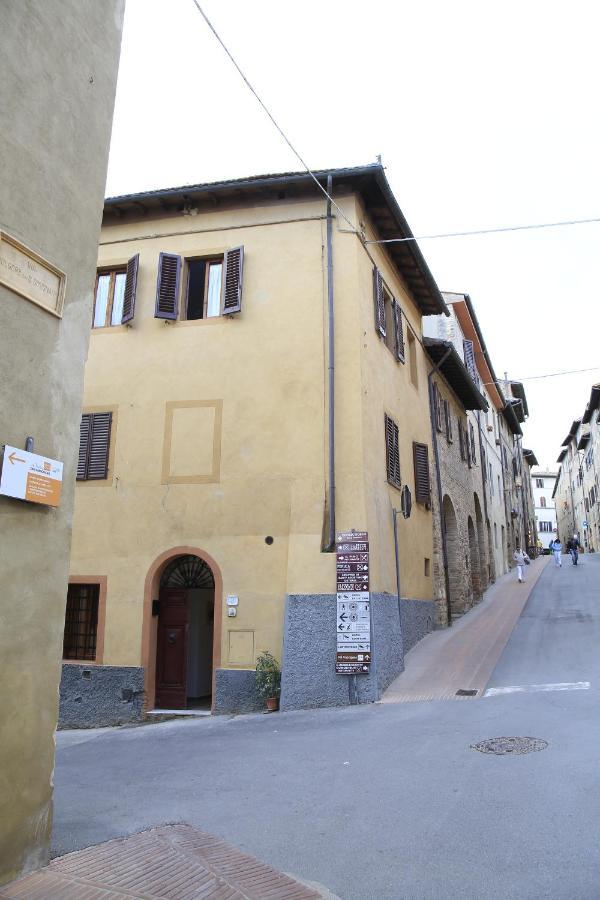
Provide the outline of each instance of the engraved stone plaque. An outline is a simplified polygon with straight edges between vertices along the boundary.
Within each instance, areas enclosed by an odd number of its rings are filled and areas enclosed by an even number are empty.
[[[50,263],[11,236],[0,230],[0,284],[58,317],[62,317],[66,275]]]

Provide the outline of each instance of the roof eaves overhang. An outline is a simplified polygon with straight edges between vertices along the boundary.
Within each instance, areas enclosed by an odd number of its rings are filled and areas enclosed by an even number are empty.
[[[489,373],[485,379],[488,392],[497,410],[501,410],[505,403],[481,329],[469,294],[459,294],[461,299],[450,304],[454,309],[462,329],[468,338],[475,341],[478,351],[477,362]],[[443,293],[444,299],[451,295]]]
[[[591,389],[590,398],[583,416],[581,420],[583,424],[588,424],[591,420],[593,413],[600,405],[600,385],[594,385]]]
[[[478,409],[485,412],[488,408],[488,404],[476,385],[464,363],[454,346],[452,342],[426,337],[423,341],[424,347],[433,363],[437,366],[459,399],[465,409],[472,410]]]
[[[558,463],[562,463],[567,453],[567,447],[560,452],[558,457],[557,460]]]
[[[529,413],[528,410],[528,406],[524,389],[522,382],[510,381],[513,396],[522,402],[524,417],[528,417]]]
[[[561,467],[559,467],[559,468],[554,486],[551,496],[553,500],[555,497],[558,486],[561,473]]]
[[[366,210],[381,240],[403,239],[399,242],[386,244],[386,249],[399,272],[412,298],[423,315],[449,314],[448,308],[387,181],[383,167],[378,163],[365,166],[314,171],[314,176],[322,187],[326,187],[330,175],[337,187],[346,186],[360,195]],[[104,213],[122,217],[129,212],[137,216],[147,215],[152,209],[161,214],[169,212],[181,212],[202,202],[212,211],[222,201],[237,203],[269,198],[282,199],[279,195],[284,192],[291,197],[309,194],[316,195],[320,193],[311,174],[305,172],[277,173],[203,184],[181,186],[107,198],[104,204]]]
[[[539,464],[533,451],[529,449],[523,449],[523,457],[530,467],[533,466],[538,466]]]
[[[590,440],[590,432],[586,432],[588,433],[582,434],[577,445],[577,450],[582,450],[586,447]]]
[[[517,415],[513,403],[507,402],[503,409],[503,413],[507,423],[513,434],[514,435],[522,435],[522,432]]]

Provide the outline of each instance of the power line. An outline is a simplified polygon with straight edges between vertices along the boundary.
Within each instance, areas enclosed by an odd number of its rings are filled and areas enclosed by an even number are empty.
[[[516,378],[509,378],[508,382],[518,382],[543,379],[568,375],[591,372],[600,370],[600,366],[594,366],[594,367],[572,370],[553,372],[540,375],[528,376]],[[484,386],[491,386],[495,384],[495,382],[488,383],[484,383]],[[498,379],[499,383],[501,383],[506,379]]]
[[[600,223],[600,218],[588,218],[582,219],[561,221],[484,229],[471,230],[456,232],[432,234],[391,239],[378,240],[374,239],[366,240],[365,243],[370,244],[381,244],[400,243],[434,239],[481,235],[558,227],[595,223]]]
[[[531,230],[596,223],[600,223],[600,217],[581,219],[473,230],[389,239],[365,239],[356,228],[354,224],[347,216],[322,185],[302,156],[289,139],[255,89],[228,48],[197,0],[191,0],[248,88],[251,92],[285,142],[322,193],[350,227],[351,231],[360,238],[363,244],[382,244],[414,242],[424,240],[481,235]]]
[[[321,184],[301,155],[296,149],[277,122],[248,79],[222,39],[205,13],[197,0],[192,0],[195,6],[249,89],[252,93],[279,133],[306,171],[311,177],[319,189],[349,226],[355,234],[359,234],[355,226],[345,214]]]

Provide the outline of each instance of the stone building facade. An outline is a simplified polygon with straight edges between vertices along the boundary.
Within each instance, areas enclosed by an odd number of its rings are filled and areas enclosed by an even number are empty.
[[[467,419],[467,410],[486,410],[486,402],[476,386],[462,358],[453,343],[433,338],[425,338],[425,345],[434,366],[429,380],[432,414],[432,435],[436,468],[437,491],[434,521],[434,581],[438,624],[443,626],[462,615],[481,599],[488,582],[489,552],[483,515],[483,485],[480,454],[473,424]]]

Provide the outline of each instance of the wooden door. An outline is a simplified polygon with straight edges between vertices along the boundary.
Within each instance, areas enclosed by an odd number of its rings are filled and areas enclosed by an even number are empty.
[[[185,709],[187,704],[187,651],[188,613],[187,590],[176,588],[161,588],[159,597],[160,603],[157,630],[157,655],[155,704],[156,708],[169,709]]]

